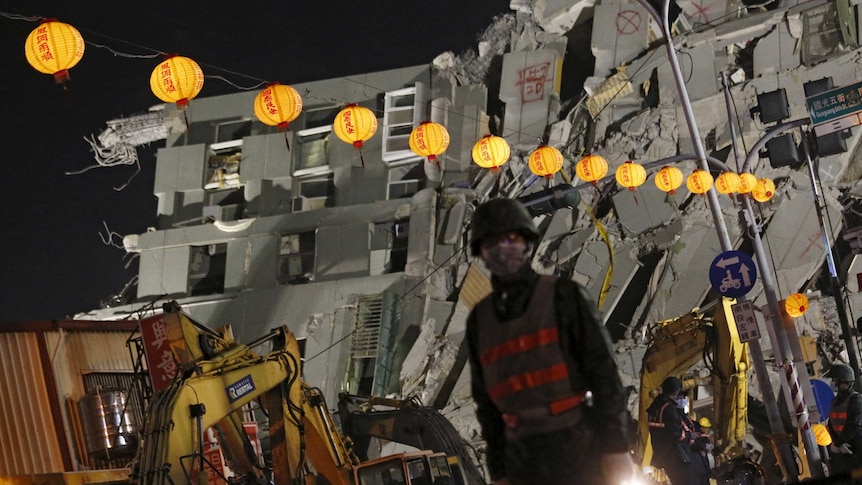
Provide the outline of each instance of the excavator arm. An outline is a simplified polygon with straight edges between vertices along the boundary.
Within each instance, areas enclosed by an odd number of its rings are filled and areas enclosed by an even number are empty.
[[[155,395],[147,409],[141,448],[132,478],[146,485],[177,485],[191,482],[196,464],[199,471],[212,464],[203,463],[203,435],[208,428],[215,426],[232,469],[247,482],[265,483],[264,473],[254,463],[254,453],[242,427],[241,408],[253,400],[260,400],[269,417],[273,459],[273,474],[276,485],[292,483],[306,474],[310,465],[333,484],[351,484],[354,467],[358,462],[336,429],[320,391],[302,382],[299,346],[293,334],[285,327],[278,328],[249,346],[241,345],[195,323],[176,306],[168,306],[164,317],[172,350],[181,372],[168,387]],[[262,357],[251,349],[272,340],[272,351]]]
[[[268,416],[273,485],[289,485],[301,482],[316,483],[315,475],[321,475],[330,485],[352,485],[431,484],[435,479],[452,478],[447,455],[428,451],[396,454],[361,463],[352,452],[352,442],[338,431],[320,390],[302,382],[299,344],[287,327],[280,327],[247,347],[194,322],[175,305],[165,307],[165,334],[180,372],[167,387],[158,392],[150,402],[147,410],[138,458],[132,473],[132,479],[143,485],[180,485],[188,483],[205,483],[207,474],[198,472],[213,466],[204,459],[203,444],[205,431],[214,425],[231,468],[238,476],[237,482],[269,484],[263,471],[254,464],[254,454],[241,422],[241,409],[250,402],[257,399]],[[265,355],[257,355],[252,349],[270,341],[272,350]]]
[[[744,440],[747,426],[748,371],[749,367],[747,345],[740,341],[731,309],[735,300],[723,298],[711,314],[698,309],[675,319],[657,323],[651,333],[652,340],[643,359],[639,399],[638,434],[638,456],[642,457],[642,464],[650,464],[652,451],[649,445],[649,435],[646,410],[659,391],[662,381],[668,376],[685,376],[696,363],[706,360],[712,377],[708,380],[688,379],[683,381],[684,387],[688,389],[700,384],[712,385],[716,438],[726,449],[738,445]]]

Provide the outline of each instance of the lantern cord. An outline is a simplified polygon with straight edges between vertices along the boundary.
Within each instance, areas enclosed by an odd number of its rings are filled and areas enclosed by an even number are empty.
[[[89,45],[97,48],[101,48],[107,50],[117,57],[132,58],[146,58],[148,59],[161,57],[165,54],[161,53],[147,54],[130,54],[121,52],[114,49],[108,46],[94,43],[89,41],[84,42]]]
[[[189,123],[187,115],[187,111],[184,109],[182,110],[185,124],[186,129],[186,133],[188,133],[190,128],[189,125]]]
[[[288,134],[286,131],[284,134],[284,138],[287,150],[289,151],[291,150],[290,147],[289,143]]]
[[[362,168],[366,168],[365,167],[364,157],[361,149],[360,148],[359,153],[360,159]]]
[[[210,79],[215,79],[220,80],[228,84],[233,87],[238,89],[247,91],[257,89],[268,84],[268,81],[261,81],[257,84],[247,87],[240,86],[232,82],[226,78],[222,76],[218,75],[206,75],[203,77]]]

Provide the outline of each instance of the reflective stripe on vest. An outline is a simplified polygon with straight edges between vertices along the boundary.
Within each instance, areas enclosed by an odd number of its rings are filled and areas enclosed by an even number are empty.
[[[543,329],[533,334],[520,336],[504,343],[491,348],[483,353],[480,357],[482,365],[488,365],[502,358],[513,355],[519,352],[523,352],[539,346],[547,345],[559,341],[559,333],[557,328],[551,329]]]
[[[845,426],[847,419],[847,412],[850,400],[851,400],[852,396],[848,396],[841,404],[832,404],[829,416],[829,423],[833,430],[838,433],[842,432]]]
[[[569,378],[567,365],[564,363],[552,367],[513,376],[488,388],[488,393],[491,398],[495,400],[510,394],[526,390]]]

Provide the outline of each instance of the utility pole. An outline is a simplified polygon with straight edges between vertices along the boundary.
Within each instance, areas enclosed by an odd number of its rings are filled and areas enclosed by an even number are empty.
[[[765,315],[767,322],[771,321],[773,333],[776,338],[772,343],[776,361],[780,368],[784,393],[790,414],[796,421],[796,425],[801,436],[812,477],[819,478],[824,475],[819,449],[810,424],[809,415],[805,402],[803,388],[810,392],[810,377],[807,371],[798,341],[796,347],[792,346],[784,326],[770,271],[766,270],[769,265],[756,222],[756,217],[750,199],[746,197],[741,197],[752,231],[751,238],[758,266],[763,269],[760,273],[765,297],[767,301],[768,314]],[[771,138],[788,129],[810,123],[808,118],[778,125],[763,136],[748,153],[740,172],[749,172],[760,151]],[[795,332],[792,338],[796,339]]]
[[[798,476],[799,473],[791,444],[786,435],[777,402],[772,387],[759,339],[755,339],[748,342],[760,392],[762,396],[773,441],[778,455],[778,462],[785,477]],[[738,170],[739,156],[737,141],[737,129],[733,112],[727,74],[723,71],[721,77],[727,112],[734,156]],[[750,220],[748,226],[758,233],[760,229],[756,227],[756,220]],[[743,296],[740,301],[745,301]]]
[[[683,76],[672,40],[668,18],[670,0],[664,0],[662,16],[645,0],[637,0],[640,5],[651,15],[660,27],[665,40],[665,46],[694,148],[701,168],[705,170],[709,169],[706,155],[693,112]],[[818,478],[824,476],[819,449],[808,420],[808,415],[798,381],[800,375],[808,383],[807,370],[803,364],[797,371],[792,361],[781,359],[785,371],[781,373],[788,390],[796,391],[792,400],[787,403],[792,408],[790,413],[797,417],[797,425],[801,434],[812,476]],[[780,342],[777,348],[781,357],[790,354],[786,351],[789,346],[772,284],[768,263],[763,250],[758,231],[754,231],[753,237],[761,270],[764,292],[768,301],[775,332]],[[714,185],[708,192],[708,201],[723,251],[728,251],[732,249]],[[755,220],[749,197],[743,197],[751,222]],[[746,165],[751,158],[750,152],[746,158]],[[779,453],[778,459],[782,460],[784,453]],[[794,481],[798,476],[786,477]]]
[[[846,346],[849,362],[857,377],[854,383],[855,390],[862,392],[862,384],[856,346],[847,314],[840,282],[834,258],[830,236],[823,219],[823,207],[820,202],[822,197],[819,188],[819,170],[812,160],[807,133],[800,127],[803,151],[809,170],[809,174],[815,201],[815,207],[821,232],[827,265],[830,273],[830,283],[832,295],[835,300],[837,310],[842,331],[842,336]]]

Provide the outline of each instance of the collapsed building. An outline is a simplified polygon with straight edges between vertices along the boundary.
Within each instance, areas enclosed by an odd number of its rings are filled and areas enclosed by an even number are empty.
[[[143,319],[159,312],[162,303],[174,299],[196,320],[212,328],[229,327],[239,342],[250,342],[274,327],[287,324],[303,343],[305,380],[317,385],[333,404],[338,393],[412,396],[442,411],[477,449],[482,447],[470,400],[463,336],[467,313],[491,289],[486,272],[465,251],[471,214],[477,203],[492,197],[517,197],[530,207],[542,235],[532,263],[538,272],[576,279],[599,302],[605,323],[617,347],[624,383],[636,389],[650,325],[685,314],[720,298],[707,279],[710,263],[722,250],[706,198],[682,187],[670,195],[649,182],[634,190],[619,186],[611,175],[592,185],[576,181],[573,166],[586,152],[605,157],[611,173],[627,160],[651,164],[650,175],[667,160],[687,172],[697,167],[694,146],[657,25],[642,6],[627,2],[512,1],[512,12],[494,19],[475,48],[458,55],[443,52],[432,64],[293,85],[303,97],[303,112],[285,133],[264,125],[254,118],[252,92],[194,100],[185,112],[161,105],[156,120],[166,145],[158,150],[154,191],[158,199],[157,224],[145,233],[124,237],[125,250],[139,258],[139,275],[102,308],[76,316],[76,320],[105,322]],[[809,134],[797,125],[771,140],[762,154],[752,148],[782,122],[808,119],[806,97],[858,81],[860,69],[855,6],[847,1],[757,4],[680,2],[673,37],[701,138],[710,156],[739,171],[750,156],[752,173],[775,180],[775,196],[756,206],[757,222],[746,219],[737,197],[721,196],[720,209],[734,247],[749,251],[752,223],[760,225],[773,275],[779,294],[808,293],[813,307],[795,326],[806,344],[812,377],[820,375],[828,362],[847,359],[835,308],[846,304],[851,314],[860,310],[860,266],[850,250],[857,248],[860,205],[858,131],[848,128],[814,140],[818,166],[813,180],[799,146]],[[332,136],[332,121],[345,102],[373,108],[380,119],[380,131],[358,151]],[[452,138],[447,151],[434,162],[419,157],[407,146],[410,130],[426,119],[444,124]],[[479,169],[471,159],[472,144],[489,132],[504,137],[512,147],[512,158],[496,172]],[[558,147],[567,159],[562,173],[549,180],[532,177],[526,159],[539,143]],[[840,277],[846,280],[845,302],[821,295],[829,245],[838,246]],[[57,371],[59,393],[79,400],[92,389],[68,382],[76,377]],[[129,136],[100,137],[102,153],[128,153]],[[77,363],[91,373],[133,370],[111,359],[109,364]],[[767,306],[761,283],[747,295],[759,310]],[[31,347],[5,354],[32,359]],[[817,206],[825,207],[826,229],[821,229]],[[770,341],[762,339],[765,358],[772,360]],[[768,321],[760,310],[758,321],[766,336]],[[65,366],[60,359],[45,364],[48,370]],[[72,428],[68,412],[58,421]],[[635,416],[636,395],[629,400]]]

